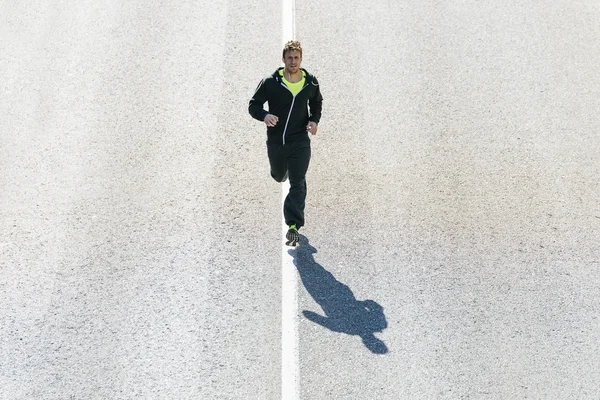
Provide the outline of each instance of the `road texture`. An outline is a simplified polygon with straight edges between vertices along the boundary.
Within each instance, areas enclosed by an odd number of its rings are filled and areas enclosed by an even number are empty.
[[[307,223],[300,248],[291,251],[297,272],[301,399],[418,399],[595,398],[600,391],[600,247],[600,138],[600,41],[600,7],[596,1],[407,1],[370,4],[353,0],[322,2],[296,1],[296,36],[304,45],[304,67],[318,75],[325,101],[308,177]],[[247,102],[259,81],[279,65],[282,26],[280,2],[182,1],[178,2],[48,1],[0,2],[0,119],[0,399],[280,399],[281,327],[281,189],[268,175],[264,127],[247,115]]]

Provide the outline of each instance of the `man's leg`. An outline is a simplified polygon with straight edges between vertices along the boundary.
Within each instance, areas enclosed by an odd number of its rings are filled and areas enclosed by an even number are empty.
[[[310,140],[290,144],[290,153],[287,159],[287,163],[289,172],[290,186],[290,190],[284,202],[284,215],[285,221],[288,226],[295,224],[297,228],[303,227],[305,221],[304,217],[305,201],[307,192],[306,179],[305,179],[308,168],[311,155]]]
[[[267,143],[268,158],[269,158],[271,176],[278,182],[283,182],[287,179],[288,175],[288,168],[287,157],[288,149],[280,144]]]

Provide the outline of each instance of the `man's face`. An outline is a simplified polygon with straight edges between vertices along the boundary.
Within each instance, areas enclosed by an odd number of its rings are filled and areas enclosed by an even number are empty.
[[[300,65],[302,60],[300,52],[296,50],[292,50],[285,53],[283,60],[284,64],[285,64],[285,68],[289,73],[294,74],[298,72],[300,68]]]

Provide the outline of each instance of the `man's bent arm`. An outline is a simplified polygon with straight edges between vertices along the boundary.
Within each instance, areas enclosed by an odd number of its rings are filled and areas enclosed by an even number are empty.
[[[248,111],[252,117],[260,121],[263,121],[268,112],[262,107],[267,100],[265,90],[265,80],[261,81],[249,103]]]
[[[321,116],[322,107],[322,103],[323,99],[319,88],[317,79],[313,77],[314,81],[316,88],[315,94],[309,100],[310,114],[309,121],[315,122],[317,124],[319,123]]]

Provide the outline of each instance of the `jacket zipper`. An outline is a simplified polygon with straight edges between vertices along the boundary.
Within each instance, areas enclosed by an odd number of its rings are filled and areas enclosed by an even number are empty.
[[[285,136],[287,129],[287,128],[291,114],[295,101],[295,97],[307,86],[308,86],[305,82],[305,84],[299,92],[294,96],[291,91],[285,84],[286,83],[281,82],[281,85],[288,90],[293,97],[292,103],[290,107],[290,111],[289,111],[288,115],[282,136],[282,144],[285,145]]]

